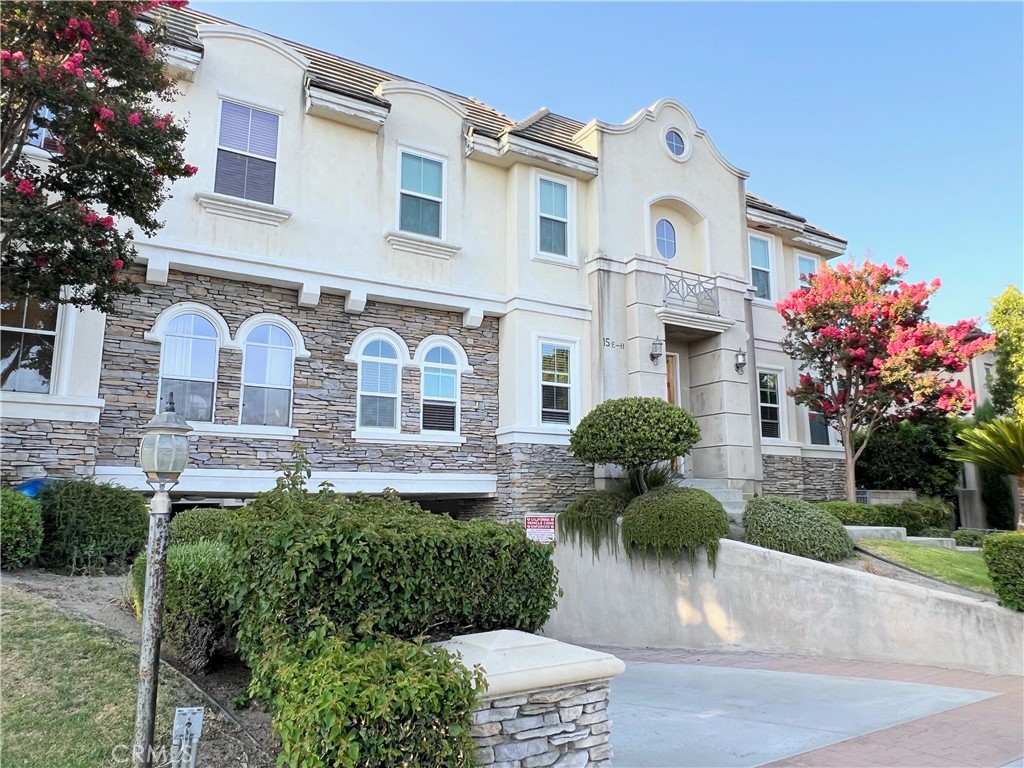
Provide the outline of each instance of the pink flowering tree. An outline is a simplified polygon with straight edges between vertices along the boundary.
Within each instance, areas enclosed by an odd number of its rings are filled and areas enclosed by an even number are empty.
[[[822,417],[839,433],[846,457],[846,499],[856,501],[855,463],[878,427],[884,423],[940,414],[963,414],[971,408],[975,394],[951,375],[964,370],[973,356],[994,346],[994,337],[980,334],[972,320],[944,326],[925,319],[929,297],[940,287],[940,281],[910,284],[902,280],[908,264],[901,255],[892,267],[865,262],[861,267],[844,263],[833,269],[826,264],[817,274],[807,276],[809,286],[798,289],[776,305],[786,324],[782,346],[803,368],[798,385],[787,392],[796,402]],[[859,432],[865,437],[859,446],[855,446],[854,436]]]
[[[137,255],[131,239],[135,228],[150,236],[162,226],[156,216],[174,180],[197,173],[180,154],[186,129],[160,106],[174,96],[158,52],[163,30],[158,20],[166,7],[181,7],[185,0],[147,2],[53,1],[0,3],[0,133],[2,137],[2,234],[0,238],[0,273],[5,293],[113,312],[120,297],[138,291],[124,274]]]

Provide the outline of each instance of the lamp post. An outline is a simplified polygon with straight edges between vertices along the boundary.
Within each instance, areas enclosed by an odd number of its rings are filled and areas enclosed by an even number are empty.
[[[151,768],[157,691],[170,505],[168,489],[175,485],[188,460],[188,434],[192,427],[175,411],[172,395],[164,412],[156,415],[143,429],[144,433],[140,446],[140,462],[148,483],[155,491],[150,507],[146,573],[133,755],[133,768]]]

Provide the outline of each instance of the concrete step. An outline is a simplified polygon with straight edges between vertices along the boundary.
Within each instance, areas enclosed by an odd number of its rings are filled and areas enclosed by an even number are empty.
[[[717,479],[703,479],[690,477],[680,480],[679,484],[683,487],[692,487],[707,491],[718,490],[730,490],[728,481]],[[677,479],[680,476],[676,475]]]
[[[940,547],[955,550],[957,547],[954,539],[950,538],[910,536],[909,536],[906,538],[906,542],[925,546]]]

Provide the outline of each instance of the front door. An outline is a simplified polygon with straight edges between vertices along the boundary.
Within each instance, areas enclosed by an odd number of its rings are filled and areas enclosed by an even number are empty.
[[[674,405],[680,405],[679,394],[679,378],[678,373],[679,359],[677,354],[673,353],[669,353],[665,355],[666,363],[666,373],[667,401]],[[682,457],[675,457],[672,462],[672,471],[679,473],[683,472]]]

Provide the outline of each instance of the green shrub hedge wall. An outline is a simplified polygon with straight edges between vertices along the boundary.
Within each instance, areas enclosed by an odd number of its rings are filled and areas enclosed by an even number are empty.
[[[824,502],[816,505],[846,525],[867,526],[904,527],[908,535],[921,535],[926,526],[919,510],[901,505],[873,505],[845,502]]]
[[[839,520],[816,505],[798,499],[770,496],[761,496],[748,501],[745,507],[743,519],[747,543],[774,550],[831,563],[847,558],[853,554],[853,542]]]
[[[90,480],[61,480],[42,488],[39,497],[43,517],[44,535],[38,562],[44,567],[71,571],[101,571],[124,572],[145,545],[148,533],[148,519],[145,497],[141,493],[114,485],[96,483]]]
[[[958,546],[981,547],[986,538],[991,534],[987,531],[975,529],[959,529],[949,534],[955,541]]]
[[[217,654],[233,650],[234,644],[231,621],[227,610],[226,547],[222,542],[200,541],[195,543],[171,545],[168,549],[166,566],[163,623],[163,635],[183,664],[193,672],[203,671]],[[144,552],[134,563],[131,574],[131,594],[137,617],[142,618],[147,558]]]
[[[921,529],[929,527],[948,527],[954,520],[954,509],[952,504],[939,498],[924,497],[917,500],[908,500],[901,503],[898,507],[902,512],[921,520]],[[918,533],[911,534],[908,529],[908,535],[921,535]]]
[[[991,534],[984,540],[982,552],[993,586],[1001,604],[1016,611],[1024,611],[1024,531]]]
[[[39,554],[43,539],[43,523],[40,505],[33,499],[9,489],[1,489],[0,494],[0,569],[15,569],[30,566]]]
[[[233,520],[234,511],[217,508],[196,508],[178,512],[171,520],[169,530],[170,544],[188,544],[206,540],[215,541],[220,540],[226,533]]]
[[[638,497],[628,504],[622,523],[622,541],[629,553],[654,553],[660,562],[665,553],[674,558],[685,552],[692,568],[695,564],[697,552],[702,547],[706,550],[707,562],[714,569],[721,538],[729,535],[728,518],[721,503],[705,491],[692,488],[664,487]]]
[[[607,542],[613,554],[618,552],[619,537],[617,523],[617,519],[624,514],[627,504],[625,497],[621,493],[599,490],[592,490],[581,493],[566,510],[558,515],[557,522],[559,542],[578,545],[581,555],[585,544],[589,544],[593,554],[596,558],[603,542]]]

